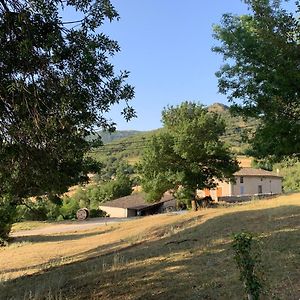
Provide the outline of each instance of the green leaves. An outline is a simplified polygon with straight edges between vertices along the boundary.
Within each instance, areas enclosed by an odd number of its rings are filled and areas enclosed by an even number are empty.
[[[222,119],[216,114],[208,112],[204,106],[195,103],[185,102],[176,107],[171,106],[165,109],[162,114],[162,118],[164,125],[164,130],[160,133],[153,137],[144,153],[140,166],[140,172],[142,176],[142,185],[145,192],[149,193],[152,201],[158,200],[167,190],[171,190],[175,191],[181,187],[196,192],[196,189],[209,188],[215,187],[216,179],[224,179],[229,180],[234,172],[238,169],[238,163],[220,139],[221,135],[225,132],[225,125]]]
[[[13,1],[3,0],[0,4],[0,169],[0,195],[9,194],[17,199],[48,194],[54,195],[63,193],[72,185],[86,181],[88,172],[98,170],[99,166],[83,157],[94,144],[86,142],[86,137],[97,128],[115,130],[115,123],[104,116],[109,112],[112,105],[123,102],[125,106],[124,117],[128,120],[136,114],[128,102],[135,96],[133,87],[125,83],[129,73],[125,71],[115,75],[113,66],[109,61],[109,57],[120,50],[117,42],[112,40],[98,29],[106,17],[110,20],[117,19],[118,15],[109,0],[94,1],[90,0],[72,0],[68,1],[54,0]],[[75,9],[81,18],[65,24],[61,15],[63,10]]]
[[[251,233],[242,232],[234,235],[232,245],[232,247],[235,252],[234,258],[237,264],[237,266],[240,272],[240,278],[244,285],[247,294],[249,299],[258,300],[260,295],[262,291],[262,279],[260,278],[258,270],[260,261],[260,254],[257,246],[256,241]]]
[[[223,15],[221,24],[214,27],[214,37],[221,43],[212,49],[223,56],[225,63],[216,74],[219,81],[219,91],[227,95],[229,100],[233,102],[235,110],[247,117],[257,117],[263,122],[251,140],[254,155],[259,158],[274,154],[279,160],[286,155],[297,153],[300,145],[299,130],[300,113],[299,90],[300,79],[299,64],[299,24],[296,14],[292,14],[281,8],[280,1],[262,1],[250,0],[246,1],[252,14],[239,16],[228,14]]]

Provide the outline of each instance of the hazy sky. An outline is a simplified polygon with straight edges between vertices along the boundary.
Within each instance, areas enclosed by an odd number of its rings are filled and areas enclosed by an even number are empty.
[[[136,95],[132,103],[136,110],[138,117],[128,123],[122,118],[118,107],[113,108],[109,115],[118,124],[117,129],[122,130],[126,129],[147,130],[161,127],[161,110],[168,105],[175,105],[185,100],[198,101],[206,105],[216,102],[227,103],[225,96],[218,94],[217,81],[215,74],[222,62],[222,57],[212,52],[211,47],[217,43],[212,36],[212,25],[220,22],[222,14],[228,12],[239,14],[247,13],[247,7],[239,0],[188,0],[184,1],[174,0],[111,0],[121,17],[120,21],[107,24],[101,29],[112,38],[118,41],[122,50],[111,60],[118,69],[125,69],[131,72],[128,82],[135,86]]]

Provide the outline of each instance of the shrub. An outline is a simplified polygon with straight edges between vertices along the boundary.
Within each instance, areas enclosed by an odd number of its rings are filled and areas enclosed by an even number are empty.
[[[76,213],[80,207],[79,206],[79,201],[75,198],[66,196],[64,197],[63,198],[63,203],[59,210],[60,214],[61,215],[62,215],[64,219],[71,219],[76,218]]]
[[[233,238],[232,246],[235,252],[234,258],[237,264],[237,266],[240,272],[240,279],[243,283],[248,299],[258,300],[260,295],[262,291],[262,277],[259,271],[260,263],[260,254],[257,247],[254,246],[256,241],[251,233],[240,232],[242,233],[235,234]]]
[[[38,197],[32,200],[30,199],[25,200],[23,204],[19,205],[17,208],[17,219],[18,221],[27,220],[39,221],[48,220],[56,220],[59,214],[59,209],[60,205],[55,203],[62,203],[57,201],[54,203],[48,199],[49,198],[45,196],[43,197]]]
[[[283,160],[279,163],[278,163],[273,166],[274,171],[278,169],[280,171],[280,175],[283,176],[283,188],[284,192],[295,192],[300,191],[300,161],[298,158],[294,157],[288,157]]]
[[[64,219],[65,218],[61,215],[59,215],[56,220],[56,221],[60,222],[58,221],[63,221]]]

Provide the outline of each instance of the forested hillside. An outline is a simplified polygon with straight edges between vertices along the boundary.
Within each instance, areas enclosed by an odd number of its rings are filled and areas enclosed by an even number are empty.
[[[118,160],[125,160],[132,164],[136,163],[146,146],[148,140],[162,129],[145,132],[133,131],[118,131],[110,136],[106,132],[103,137],[104,146],[95,149],[90,155],[99,161]],[[247,132],[251,132],[256,126],[257,122],[254,120],[244,120],[240,117],[234,116],[231,115],[227,106],[219,103],[216,103],[208,107],[209,111],[215,112],[221,115],[226,123],[227,127],[226,134],[224,135],[224,139],[234,152],[240,154],[244,154],[249,144],[243,141],[243,135],[247,134]],[[112,142],[107,143],[111,138]]]
[[[124,138],[134,135],[143,133],[143,131],[131,130],[125,131],[127,130],[120,130],[122,131],[108,132],[97,132],[96,134],[92,135],[89,136],[89,139],[92,140],[99,137],[100,134],[101,138],[101,139],[104,144],[110,143],[110,142]]]

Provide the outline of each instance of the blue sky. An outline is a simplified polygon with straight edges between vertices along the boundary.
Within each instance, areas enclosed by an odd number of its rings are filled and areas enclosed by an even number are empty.
[[[117,124],[117,130],[148,130],[158,128],[162,126],[160,121],[162,109],[168,105],[176,105],[185,100],[198,101],[206,105],[216,102],[227,103],[225,96],[218,93],[216,73],[222,63],[222,58],[211,51],[211,47],[217,43],[212,36],[212,25],[220,22],[222,14],[228,12],[239,14],[247,13],[247,7],[239,0],[189,0],[185,1],[173,0],[111,0],[122,19],[104,25],[101,30],[120,43],[121,52],[111,59],[117,70],[127,70],[131,73],[128,82],[134,86],[136,95],[132,103],[139,117],[127,123],[120,114],[121,107],[113,107],[109,115]]]

